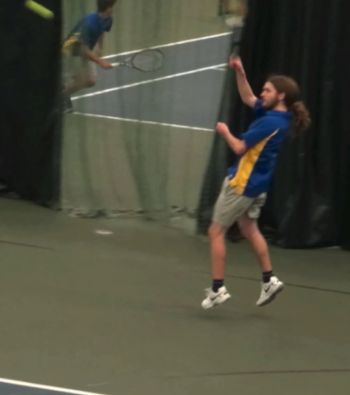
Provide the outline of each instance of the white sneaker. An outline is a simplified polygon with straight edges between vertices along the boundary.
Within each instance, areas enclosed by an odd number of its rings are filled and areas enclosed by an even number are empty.
[[[202,306],[204,309],[208,309],[216,306],[222,304],[232,297],[231,296],[227,291],[226,287],[224,286],[220,288],[219,288],[218,292],[215,293],[211,288],[206,289],[206,299],[202,302]]]
[[[277,277],[271,277],[270,282],[268,283],[263,283],[260,297],[256,304],[258,305],[256,306],[263,306],[268,304],[274,300],[278,293],[282,292],[284,288],[284,284],[280,281],[279,281]]]

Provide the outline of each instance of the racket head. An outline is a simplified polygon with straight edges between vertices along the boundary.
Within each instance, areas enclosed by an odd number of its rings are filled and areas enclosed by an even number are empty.
[[[163,53],[159,50],[155,49],[148,49],[138,53],[134,55],[130,61],[132,67],[140,71],[146,72],[150,72],[158,70],[162,68],[164,61],[164,57]]]

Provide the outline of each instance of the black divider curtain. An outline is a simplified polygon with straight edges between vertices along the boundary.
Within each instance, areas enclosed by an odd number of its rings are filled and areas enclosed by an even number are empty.
[[[350,100],[348,92],[350,85],[348,65],[348,49],[350,45],[350,26],[348,19],[350,4],[349,0],[325,0],[321,2],[316,0],[251,0],[242,40],[240,53],[250,82],[255,93],[259,94],[266,77],[272,73],[283,73],[291,76],[299,82],[302,90],[302,98],[311,112],[313,123],[312,128],[301,137],[286,141],[280,155],[273,183],[269,193],[269,198],[260,220],[260,226],[266,235],[271,235],[274,242],[283,248],[311,248],[333,246],[340,246],[350,250],[350,134],[348,116]],[[222,171],[212,171],[219,154],[217,147],[221,144],[217,135],[208,169],[199,210],[199,232],[205,231],[209,221],[209,214],[218,192],[216,177],[222,179],[226,174]],[[229,125],[233,134],[239,135],[247,129],[251,120],[251,110],[244,107],[234,89],[230,95]],[[236,159],[230,151],[227,156],[226,168]],[[208,200],[208,189],[212,191]]]
[[[61,115],[58,106],[58,95],[60,88],[60,53],[61,31],[61,0],[40,0],[40,4],[55,12],[55,20],[46,20],[24,7],[24,0],[2,0],[0,4],[0,73],[1,77],[0,94],[0,182],[23,198],[45,205],[53,206],[57,204],[59,199],[60,137],[60,129]]]

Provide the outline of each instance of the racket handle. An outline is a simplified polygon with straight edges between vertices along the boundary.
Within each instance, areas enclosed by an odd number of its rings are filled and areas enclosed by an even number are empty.
[[[233,49],[231,57],[235,58],[238,57],[239,57],[240,48],[239,45],[235,45]]]
[[[115,63],[112,63],[113,68],[114,67],[117,67],[121,65],[121,63],[119,62]]]

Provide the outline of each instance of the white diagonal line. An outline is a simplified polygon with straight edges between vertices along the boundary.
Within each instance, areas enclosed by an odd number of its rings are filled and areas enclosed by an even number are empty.
[[[77,112],[74,111],[73,114],[78,115],[89,117],[100,118],[128,122],[132,122],[136,123],[153,125],[170,127],[183,129],[194,130],[202,131],[207,132],[214,132],[214,128],[212,129],[197,127],[182,125],[163,123],[152,121],[141,120],[125,118],[121,117],[109,116],[102,115]]]
[[[72,100],[78,100],[84,98],[108,93],[116,91],[130,88],[143,85],[152,83],[162,81],[179,77],[196,73],[202,72],[208,70],[215,69],[219,67],[223,67],[227,65],[225,63],[223,64],[213,65],[213,66],[197,69],[185,72],[169,75],[164,77],[156,78],[158,79],[146,80],[141,82],[125,85],[95,92],[83,95],[72,97],[71,101]]]
[[[70,394],[79,395],[103,395],[90,392],[74,390],[57,387],[50,386],[31,383],[14,380],[4,379],[0,378],[0,383],[10,384],[13,385],[26,387],[31,388],[42,389],[46,390],[53,391]]]
[[[231,32],[228,32],[224,33],[208,36],[201,37],[182,41],[154,46],[146,49],[157,49],[175,46],[195,42],[212,39],[230,35],[233,33]],[[108,59],[116,57],[130,55],[135,53],[140,52],[145,49],[137,49],[139,50],[134,50],[122,53],[108,55],[102,58],[104,59]]]

